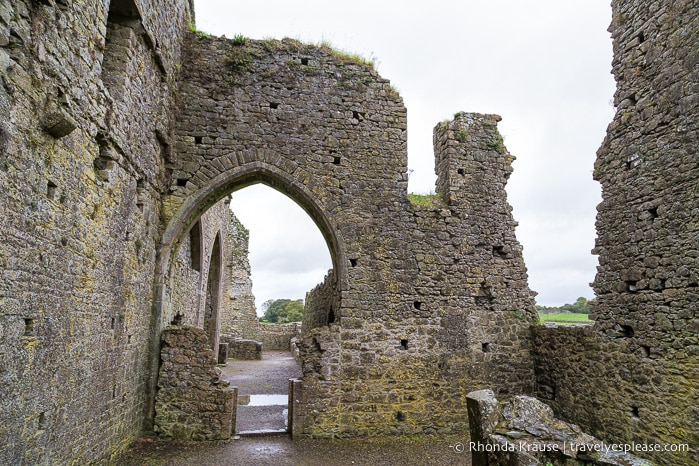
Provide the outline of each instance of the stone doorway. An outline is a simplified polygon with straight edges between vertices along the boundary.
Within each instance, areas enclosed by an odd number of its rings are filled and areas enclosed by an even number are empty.
[[[221,367],[222,373],[221,378],[229,382],[233,386],[238,388],[238,397],[235,432],[237,435],[268,434],[283,434],[288,432],[289,420],[289,379],[301,377],[301,368],[292,355],[287,351],[272,350],[263,352],[262,360],[241,360],[229,359],[226,367]]]

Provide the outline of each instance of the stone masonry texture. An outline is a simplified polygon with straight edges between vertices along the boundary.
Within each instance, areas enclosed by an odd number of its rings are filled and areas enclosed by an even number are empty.
[[[645,454],[660,465],[699,464],[699,156],[699,130],[697,117],[699,106],[699,7],[698,1],[614,1],[611,28],[615,55],[612,68],[618,85],[614,99],[617,111],[598,156],[593,177],[602,184],[602,201],[598,208],[595,254],[599,255],[598,273],[593,284],[597,298],[591,316],[595,323],[592,329],[535,328],[534,339],[538,393],[558,414],[608,442],[690,446],[690,451],[650,452]]]
[[[660,464],[697,464],[698,267],[697,140],[697,0],[613,0],[612,26],[617,113],[599,152],[594,175],[604,188],[598,219],[595,327],[583,330],[532,328],[537,316],[504,187],[513,161],[497,130],[498,116],[461,112],[434,128],[438,196],[409,200],[407,193],[407,117],[401,96],[371,66],[330,49],[288,40],[226,40],[191,31],[192,2],[183,0],[14,0],[0,0],[0,335],[0,464],[99,464],[114,461],[132,441],[169,413],[164,402],[168,352],[181,355],[198,348],[215,359],[221,327],[234,334],[226,311],[233,281],[246,275],[230,263],[241,252],[226,201],[231,192],[261,182],[291,197],[309,213],[326,239],[334,263],[331,275],[309,295],[311,320],[297,340],[303,372],[294,406],[294,435],[328,437],[467,432],[466,394],[488,388],[500,399],[524,393],[545,398],[560,418],[577,423],[603,440],[690,444],[691,451],[650,454]],[[195,366],[184,366],[177,381],[196,380]],[[189,437],[210,438],[203,425]],[[572,344],[554,354],[558,339]],[[189,336],[165,341],[184,330]]]
[[[221,371],[218,367],[206,333],[198,327],[178,326],[166,328],[163,332],[163,348],[161,352],[162,362],[160,370],[156,400],[155,432],[162,436],[188,440],[226,440],[230,438],[235,426],[236,391],[229,387],[229,383],[220,378]]]

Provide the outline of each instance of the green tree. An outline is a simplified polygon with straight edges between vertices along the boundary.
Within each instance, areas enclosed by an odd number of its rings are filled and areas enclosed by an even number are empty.
[[[541,313],[555,313],[564,312],[584,314],[589,314],[591,310],[592,305],[594,302],[594,297],[591,301],[583,297],[580,297],[572,304],[567,303],[561,306],[557,307],[555,306],[551,307],[536,305],[537,311]]]
[[[302,299],[293,300],[287,299],[271,299],[263,303],[262,307],[264,314],[260,319],[261,322],[276,323],[300,322],[303,318],[304,304]]]

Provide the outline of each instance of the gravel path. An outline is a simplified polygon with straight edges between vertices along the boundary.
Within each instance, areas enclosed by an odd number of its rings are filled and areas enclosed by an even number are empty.
[[[232,386],[238,387],[238,404],[236,424],[236,433],[243,434],[257,432],[285,432],[287,428],[288,410],[288,380],[303,375],[300,367],[289,352],[277,351],[263,352],[262,360],[244,361],[229,359],[226,366],[222,368],[222,378],[230,382]],[[267,405],[254,405],[261,398],[265,399],[261,401]]]

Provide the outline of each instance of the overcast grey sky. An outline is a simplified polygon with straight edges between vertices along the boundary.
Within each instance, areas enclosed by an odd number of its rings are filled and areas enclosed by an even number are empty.
[[[290,37],[313,43],[327,40],[340,49],[376,59],[378,72],[398,89],[408,110],[410,191],[423,193],[434,190],[432,127],[459,111],[496,113],[504,117],[499,126],[509,150],[517,159],[506,190],[519,226],[516,232],[524,250],[531,288],[538,292],[538,304],[555,305],[574,301],[578,296],[593,297],[589,284],[594,278],[597,259],[589,253],[594,245],[596,204],[600,201],[600,186],[591,179],[594,160],[614,111],[611,103],[614,87],[611,71],[612,49],[607,28],[612,15],[608,0],[450,0],[437,0],[429,2],[362,0],[347,2],[270,0],[263,2],[233,2],[229,0],[194,0],[198,29],[217,35],[244,35],[254,39]],[[283,207],[265,206],[260,203],[269,196],[253,187],[234,194],[235,212],[250,230],[253,284],[258,306],[268,298],[300,298],[322,278],[330,264],[326,246],[313,243],[307,226],[288,229],[289,222],[298,223]],[[284,211],[284,226],[268,226],[268,222]],[[281,246],[275,250],[268,234],[277,231]],[[280,256],[283,251],[292,254],[285,259]],[[322,243],[319,231],[315,238]]]

